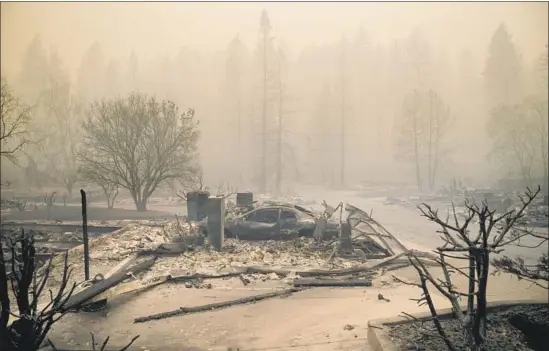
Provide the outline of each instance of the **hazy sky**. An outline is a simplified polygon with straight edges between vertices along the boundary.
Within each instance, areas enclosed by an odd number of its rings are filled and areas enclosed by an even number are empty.
[[[135,49],[141,59],[147,59],[178,51],[183,46],[201,50],[222,50],[238,32],[248,47],[256,44],[261,10],[266,8],[270,14],[274,35],[288,44],[290,52],[297,53],[303,46],[338,40],[342,34],[353,36],[360,24],[368,31],[373,41],[386,41],[405,36],[413,26],[421,26],[436,44],[444,44],[446,50],[450,52],[469,47],[480,54],[484,54],[490,37],[500,21],[505,21],[527,61],[539,53],[547,42],[548,10],[547,3],[497,3],[493,2],[477,3],[302,3],[151,3],[1,3],[1,64],[4,72],[11,74],[18,71],[23,53],[34,35],[41,33],[45,47],[55,46],[64,62],[74,74],[84,52],[94,40],[100,41],[108,57],[127,58],[131,49]]]

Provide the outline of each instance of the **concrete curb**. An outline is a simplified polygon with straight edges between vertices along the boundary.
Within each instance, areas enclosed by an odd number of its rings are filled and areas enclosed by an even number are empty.
[[[398,316],[390,318],[371,320],[368,323],[367,339],[372,351],[400,351],[399,347],[393,342],[389,336],[387,326],[408,323],[412,322],[409,319],[401,316]],[[549,304],[549,300],[533,299],[527,299],[523,300],[502,300],[491,302],[489,302],[487,308],[489,312],[502,307],[510,307],[519,305],[538,304],[546,305]],[[452,308],[438,309],[439,318],[443,320],[451,318]],[[423,313],[413,314],[413,316],[421,320],[425,320],[431,318],[431,314],[428,312]]]

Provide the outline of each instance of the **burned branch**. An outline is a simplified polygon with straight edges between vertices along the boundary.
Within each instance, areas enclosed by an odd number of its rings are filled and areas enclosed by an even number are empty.
[[[107,345],[110,338],[111,337],[107,337],[101,345],[102,346],[98,349],[97,350],[96,345],[100,345],[95,341],[95,336],[94,334],[90,332],[91,338],[91,344],[92,348],[91,351],[103,351],[105,350]],[[128,349],[140,336],[141,335],[136,335],[138,336],[133,337],[129,343],[125,346],[118,351],[124,351]],[[47,342],[51,348],[55,351],[57,350],[57,349],[54,344],[50,339],[47,339]]]
[[[110,177],[99,171],[95,168],[87,165],[83,165],[80,170],[80,174],[81,173],[84,180],[94,183],[100,186],[106,198],[107,202],[108,209],[114,208],[114,203],[118,194],[119,186],[116,181],[112,181]]]
[[[486,338],[487,291],[490,263],[490,254],[502,252],[505,246],[517,241],[522,237],[515,227],[524,215],[526,209],[542,190],[538,187],[537,191],[527,190],[524,195],[519,196],[521,204],[518,210],[514,210],[498,215],[485,202],[480,205],[467,201],[465,205],[468,210],[464,220],[460,223],[453,205],[451,219],[449,214],[444,220],[439,217],[438,211],[424,203],[419,208],[423,216],[440,226],[441,230],[437,231],[443,244],[434,251],[438,254],[437,263],[442,268],[443,279],[435,278],[419,259],[414,251],[408,252],[408,259],[417,271],[420,279],[420,284],[413,284],[423,289],[422,299],[416,300],[420,304],[428,304],[438,335],[443,339],[450,351],[456,348],[447,337],[440,322],[429,291],[429,284],[451,302],[454,317],[459,319],[463,327],[469,350],[478,350],[482,348]],[[452,281],[452,274],[456,272],[466,277],[469,281],[467,293],[459,291]],[[468,261],[468,266],[464,269],[450,263],[446,259],[459,259]],[[463,312],[458,302],[461,297],[467,298],[467,310]],[[473,234],[470,226],[474,221],[478,222],[478,234]],[[515,267],[515,273],[524,271],[525,267]],[[502,265],[509,267],[511,263],[504,261]]]
[[[38,303],[51,271],[51,259],[46,267],[41,278],[37,278],[35,255],[34,239],[32,233],[12,233],[2,232],[1,242],[0,246],[6,245],[10,252],[10,261],[11,271],[8,271],[8,263],[3,254],[0,263],[0,278],[5,278],[9,276],[13,294],[16,300],[19,315],[10,312],[10,301],[7,280],[1,279],[7,283],[0,285],[0,297],[2,301],[2,315],[0,319],[0,332],[2,336],[2,349],[11,350],[37,350],[44,340],[52,325],[60,319],[65,313],[56,306],[62,306],[72,294],[76,285],[68,288],[68,284],[71,273],[67,260],[67,255],[65,254],[63,277],[60,287],[55,294],[50,290],[51,301],[44,307],[39,308]],[[18,318],[9,325],[10,315]]]
[[[210,191],[208,187],[204,185],[202,172],[197,172],[196,174],[188,177],[185,177],[181,179],[177,179],[177,181],[183,189],[177,190],[175,191],[175,195],[179,198],[186,201],[188,198],[188,194],[193,193],[202,193],[210,195]]]
[[[0,303],[1,307],[0,320],[0,349],[17,351],[22,350],[28,351],[38,350],[45,341],[56,351],[55,345],[46,337],[53,325],[69,312],[68,302],[74,294],[77,283],[69,284],[72,272],[68,262],[68,254],[64,253],[64,261],[62,279],[56,292],[49,290],[50,301],[45,304],[39,304],[47,282],[53,269],[51,258],[39,276],[37,269],[33,233],[1,231],[0,236],[0,250],[2,254],[4,248],[8,249],[11,255],[8,260],[4,254],[0,255]],[[15,309],[11,308],[9,285],[15,298],[18,314],[14,313]],[[121,351],[127,350],[139,336],[135,336]],[[105,350],[109,337],[103,343],[100,350]],[[16,318],[10,324],[10,316]],[[94,342],[91,350],[96,350]]]
[[[237,193],[237,188],[235,187],[230,186],[229,183],[220,182],[217,187],[216,193],[216,197],[220,197],[227,198]]]
[[[519,280],[522,279],[529,281],[536,285],[549,290],[549,261],[547,253],[543,253],[538,259],[536,264],[527,264],[522,257],[511,258],[507,256],[493,260],[492,263],[496,269],[495,273],[505,272],[515,275]],[[516,233],[513,234],[514,239],[513,241],[514,245],[521,247],[536,248],[546,244],[549,240],[548,233],[537,233],[532,230],[520,228],[522,229],[516,229]],[[537,239],[538,243],[532,246],[521,244],[519,239],[523,237],[531,237],[529,238]],[[547,212],[544,216],[548,217]]]

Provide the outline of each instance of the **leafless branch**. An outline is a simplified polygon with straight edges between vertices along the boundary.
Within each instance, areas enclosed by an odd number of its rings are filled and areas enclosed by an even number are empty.
[[[429,294],[427,282],[451,302],[454,316],[459,319],[464,327],[469,349],[478,349],[484,343],[487,325],[486,320],[486,295],[490,263],[490,254],[497,254],[503,251],[505,246],[512,244],[520,244],[520,239],[529,236],[545,242],[548,238],[542,234],[535,234],[530,230],[517,228],[518,221],[525,215],[526,209],[541,191],[539,187],[535,192],[528,188],[524,194],[519,197],[521,205],[518,209],[499,214],[489,208],[486,200],[480,205],[467,200],[465,204],[467,214],[460,224],[454,204],[450,213],[445,219],[441,219],[437,210],[425,203],[418,207],[423,217],[439,225],[441,229],[436,232],[444,244],[436,249],[438,256],[435,260],[442,269],[442,279],[434,277],[412,250],[408,254],[409,260],[418,273],[423,294],[421,299],[415,300],[420,304],[427,304],[433,317],[433,321],[441,337],[446,340],[446,336],[440,324]],[[528,266],[520,259],[512,260],[508,258],[496,260],[495,266],[515,275],[521,279],[527,279],[539,285],[539,279],[547,281],[548,264],[546,254],[536,266]],[[468,293],[458,291],[452,280],[452,274],[457,272],[469,280]],[[469,262],[468,269],[460,268],[449,262],[446,258],[457,259],[464,259]],[[474,219],[478,226],[478,232],[472,236],[468,226]],[[459,303],[461,297],[467,297],[467,313],[463,313]],[[463,253],[463,256],[450,254],[448,253]],[[454,347],[447,343],[448,349]],[[405,284],[419,286],[417,284]]]
[[[0,157],[4,157],[17,165],[17,157],[19,152],[23,150],[26,145],[30,143],[27,127],[31,119],[31,108],[23,103],[16,97],[8,84],[6,79],[3,76],[1,80],[0,105]]]

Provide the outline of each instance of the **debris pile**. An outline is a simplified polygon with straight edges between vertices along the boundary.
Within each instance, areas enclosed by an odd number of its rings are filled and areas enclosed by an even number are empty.
[[[89,246],[92,272],[101,272],[110,268],[120,261],[134,253],[155,249],[161,244],[174,241],[179,236],[191,232],[191,225],[187,223],[182,223],[176,221],[164,226],[149,226],[138,223],[132,223],[114,232],[103,235],[99,237],[90,239]],[[68,250],[68,263],[73,270],[73,281],[83,281],[83,244]],[[63,267],[63,255],[60,254],[53,258],[52,265],[52,279],[47,283],[58,281],[62,275]]]
[[[164,226],[150,226],[139,224],[131,224],[121,229],[110,234],[105,235],[91,242],[90,256],[92,260],[120,260],[134,253],[142,251],[153,250],[161,244],[177,241],[178,237],[189,235],[193,230],[193,225],[190,223],[183,223],[178,221],[174,221]]]
[[[152,269],[151,274],[166,273],[172,270],[184,271],[188,274],[201,273],[211,274],[236,267],[249,266],[267,266],[271,268],[281,268],[302,269],[319,268],[330,269],[355,267],[361,263],[357,261],[340,258],[335,258],[326,263],[329,253],[325,248],[316,247],[312,238],[299,238],[291,241],[242,241],[234,239],[226,239],[223,250],[219,252],[211,250],[206,247],[200,247],[177,257],[160,258]]]

